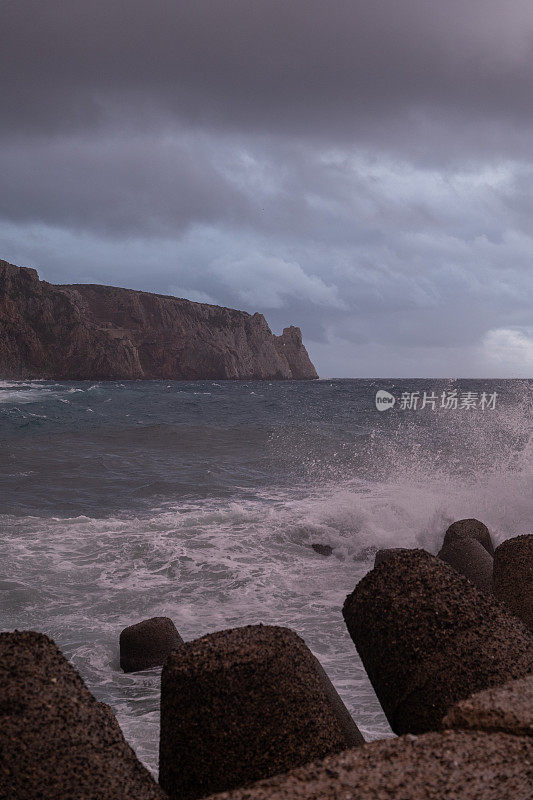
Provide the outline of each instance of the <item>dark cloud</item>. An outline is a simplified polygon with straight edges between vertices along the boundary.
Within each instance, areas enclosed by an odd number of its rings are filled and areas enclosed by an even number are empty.
[[[353,135],[375,136],[383,125],[414,123],[425,108],[490,120],[531,118],[533,18],[528,0],[401,0],[330,0],[204,0],[199,4],[168,0],[91,0],[3,2],[3,44],[0,55],[3,96],[3,131],[13,126],[23,131],[81,129],[102,124],[118,113],[135,122],[135,108],[158,119],[168,114],[193,124],[250,131],[291,133],[348,139]]]
[[[3,119],[0,129],[0,257],[38,267],[47,280],[116,283],[263,311],[277,330],[287,323],[300,324],[323,374],[452,374],[527,373],[533,361],[531,195],[532,158],[533,17],[530,0],[208,0],[197,3],[174,0],[61,0],[3,1],[1,13],[0,86]]]
[[[215,221],[229,223],[245,220],[249,212],[246,199],[216,167],[212,150],[200,137],[183,136],[158,138],[116,133],[112,136],[89,138],[85,136],[69,137],[58,136],[31,142],[13,139],[0,149],[0,173],[2,177],[2,192],[0,196],[0,212],[6,219],[68,226],[73,229],[92,230],[106,234],[121,235],[141,232],[154,236],[180,231],[191,222],[204,223]]]

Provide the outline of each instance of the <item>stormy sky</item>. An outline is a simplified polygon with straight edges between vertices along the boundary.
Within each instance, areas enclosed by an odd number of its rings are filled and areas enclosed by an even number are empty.
[[[533,4],[527,0],[164,0],[0,0],[2,43],[0,50],[0,258],[37,269],[50,282],[97,282],[150,290],[264,313],[276,334],[286,325],[298,324],[321,376],[533,376]]]

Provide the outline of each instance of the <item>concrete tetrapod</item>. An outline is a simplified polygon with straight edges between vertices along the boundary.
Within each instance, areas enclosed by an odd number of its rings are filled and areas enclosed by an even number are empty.
[[[391,726],[396,733],[420,733],[441,728],[441,719],[451,705],[477,691],[523,676],[533,671],[533,638],[525,626],[506,612],[498,603],[482,593],[465,578],[441,561],[423,550],[412,550],[397,555],[376,567],[364,577],[345,601],[343,613],[348,629]]]
[[[485,524],[474,518],[468,518],[459,520],[451,524],[448,528],[444,536],[443,545],[447,545],[453,542],[468,539],[475,539],[482,545],[489,555],[494,556],[494,547],[489,530]]]
[[[396,555],[401,552],[407,552],[408,548],[384,548],[376,551],[374,562],[374,566],[378,566],[380,564],[392,558]]]
[[[183,641],[172,620],[167,617],[154,617],[140,622],[123,629],[120,635],[120,663],[124,672],[138,671],[157,666],[162,666],[169,653],[183,645]]]
[[[511,613],[520,618],[532,632],[533,630],[533,534],[514,537],[505,541],[495,550],[493,583],[495,595],[507,606]]]
[[[475,538],[449,539],[440,550],[437,557],[448,564],[458,572],[465,576],[479,589],[488,594],[492,594],[493,590],[492,584],[493,578],[493,558],[481,544]]]
[[[47,636],[32,631],[0,633],[0,710],[2,722],[0,729],[0,799],[27,800],[34,797],[43,800],[70,800],[74,798],[90,798],[94,800],[162,800],[164,795],[149,773],[137,759],[132,749],[126,742],[110,708],[93,697],[76,671]]]
[[[288,628],[256,625],[213,633],[189,643],[169,656],[163,668],[161,694],[160,784],[172,799],[186,800],[248,784],[327,754],[363,744],[363,738],[321,666],[300,637]]]
[[[523,678],[514,680],[499,686],[476,693],[451,707],[448,711],[443,721],[443,726],[447,728],[483,730],[490,732],[500,732],[533,736],[533,673]]]
[[[247,788],[216,795],[209,800],[313,800],[446,800],[525,800],[530,797],[533,783],[533,737],[473,731],[448,731],[417,736],[408,735],[393,739],[372,742],[354,750],[347,750],[255,784]]]

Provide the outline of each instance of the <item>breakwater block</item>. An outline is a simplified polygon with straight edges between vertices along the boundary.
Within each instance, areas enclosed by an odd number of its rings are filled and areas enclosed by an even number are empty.
[[[186,800],[245,785],[333,752],[363,744],[363,738],[321,666],[300,637],[288,628],[255,625],[213,633],[191,642],[169,656],[163,667],[161,693],[160,784],[171,798]]]
[[[490,732],[499,731],[512,734],[533,736],[533,675],[529,675],[524,678],[511,681],[501,686],[479,692],[451,707],[443,721],[444,727],[451,728],[485,730]]]
[[[495,596],[506,605],[510,612],[520,618],[532,632],[533,630],[533,534],[525,534],[506,540],[495,550],[493,583]]]
[[[210,799],[217,800],[349,800],[443,800],[447,798],[466,800],[523,800],[530,797],[533,783],[533,737],[494,733],[449,730],[441,733],[429,733],[419,736],[410,735],[370,743],[355,750],[348,750],[263,781],[245,789],[222,793]]]
[[[375,555],[374,566],[377,566],[382,563],[392,558],[399,553],[406,552],[409,550],[406,548],[384,548],[377,551]]]
[[[351,636],[393,731],[416,734],[440,729],[442,719],[450,706],[476,692],[533,672],[533,638],[525,626],[505,611],[499,603],[481,592],[469,581],[446,564],[423,550],[412,550],[398,555],[370,571],[345,600],[343,614]]]
[[[445,543],[439,552],[437,557],[449,565],[458,572],[466,577],[479,589],[488,594],[493,594],[493,558],[477,539],[467,537],[450,539]]]
[[[110,708],[96,700],[87,689],[79,675],[49,638],[42,634],[30,631],[20,632],[0,633],[0,710],[2,723],[0,727],[0,798],[19,800],[38,797],[42,800],[65,800],[73,798],[105,798],[109,800],[126,800],[133,797],[143,800],[162,800],[164,795],[148,771],[143,767],[126,741]]]
[[[132,672],[162,665],[167,657],[173,650],[182,646],[184,642],[171,619],[167,617],[154,617],[140,622],[123,629],[119,637],[120,655],[120,664],[124,672]]]
[[[492,557],[494,554],[494,547],[489,530],[485,524],[474,518],[469,518],[456,521],[449,526],[444,536],[443,545],[445,546],[455,541],[467,539],[476,539]]]

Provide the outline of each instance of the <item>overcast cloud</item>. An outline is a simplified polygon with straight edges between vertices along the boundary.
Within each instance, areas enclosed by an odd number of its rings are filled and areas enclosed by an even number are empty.
[[[288,324],[301,325],[308,348],[321,376],[531,376],[533,372],[533,5],[530,0],[327,0],[113,0],[0,0],[2,43],[0,50],[0,258],[38,269],[42,277],[53,282],[99,282],[168,293],[264,313],[275,333]]]

